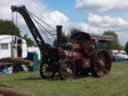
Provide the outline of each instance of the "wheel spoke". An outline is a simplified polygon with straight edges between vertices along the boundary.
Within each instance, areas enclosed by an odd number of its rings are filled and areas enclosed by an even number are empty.
[[[69,61],[67,64],[67,61],[62,61],[60,68],[60,71],[62,79],[71,79],[73,76],[72,68],[70,66]]]
[[[47,64],[42,64],[40,67],[40,73],[42,77],[42,78],[47,79],[52,77],[53,75],[53,71],[50,65],[49,67]]]

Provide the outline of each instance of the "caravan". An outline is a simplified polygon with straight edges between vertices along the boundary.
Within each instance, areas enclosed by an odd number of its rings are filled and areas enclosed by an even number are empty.
[[[17,58],[26,58],[27,56],[27,44],[25,40],[16,36],[8,35],[0,35],[0,59],[5,58],[12,58],[10,57]]]

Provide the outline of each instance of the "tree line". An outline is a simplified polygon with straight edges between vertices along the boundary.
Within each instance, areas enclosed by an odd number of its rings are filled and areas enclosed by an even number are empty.
[[[11,21],[5,20],[0,20],[0,35],[15,35],[20,37],[26,40],[28,46],[34,46],[35,43],[34,42],[30,37],[29,38],[27,34],[26,34],[22,36],[21,33],[20,29]],[[124,48],[120,45],[118,35],[117,36],[116,32],[112,31],[106,31],[102,34],[104,35],[113,36],[114,38],[114,40],[110,43],[109,48],[112,49],[116,49],[121,50],[119,49],[124,49],[128,51],[128,41],[126,44]]]
[[[27,34],[26,34],[22,36],[21,33],[20,29],[11,21],[5,20],[0,20],[0,35],[14,35],[22,38],[26,40],[28,46],[33,46],[34,45],[34,41],[29,37],[28,36]]]

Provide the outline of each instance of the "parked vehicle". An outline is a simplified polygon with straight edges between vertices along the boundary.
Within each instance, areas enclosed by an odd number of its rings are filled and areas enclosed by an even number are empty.
[[[128,60],[128,56],[126,52],[122,50],[120,51],[119,52],[119,56],[123,58],[124,60]]]
[[[114,50],[112,51],[113,57],[114,62],[115,61],[119,61],[128,60],[128,56],[124,50]]]
[[[50,25],[48,25],[49,24],[43,22],[43,24],[47,25],[48,26],[48,27],[43,26],[42,29],[46,29],[41,32],[40,32],[36,26],[41,24],[38,22],[42,20],[40,19],[27,10],[25,6],[12,6],[11,8],[13,12],[17,12],[21,14],[23,17],[38,46],[40,50],[41,54],[40,74],[42,78],[52,78],[58,73],[61,79],[69,79],[79,75],[82,73],[84,73],[91,72],[94,76],[99,77],[101,77],[107,75],[111,70],[112,59],[111,52],[110,50],[104,49],[98,47],[98,43],[102,42],[103,43],[109,43],[114,39],[110,36],[96,36],[89,34],[85,32],[78,31],[74,33],[72,33],[70,37],[68,37],[64,35],[62,35],[62,26],[57,26],[57,35],[55,46],[53,43],[51,46],[49,42],[48,44],[44,38],[42,38],[42,34],[44,34],[45,32],[46,37],[45,35],[45,39],[50,32],[46,30]],[[35,24],[34,20],[39,23],[37,23]]]

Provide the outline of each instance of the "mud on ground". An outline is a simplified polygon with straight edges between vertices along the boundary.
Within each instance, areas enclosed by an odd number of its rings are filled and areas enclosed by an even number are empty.
[[[0,87],[0,96],[32,96],[32,94],[30,93],[25,92],[21,92],[17,91],[13,88]]]

